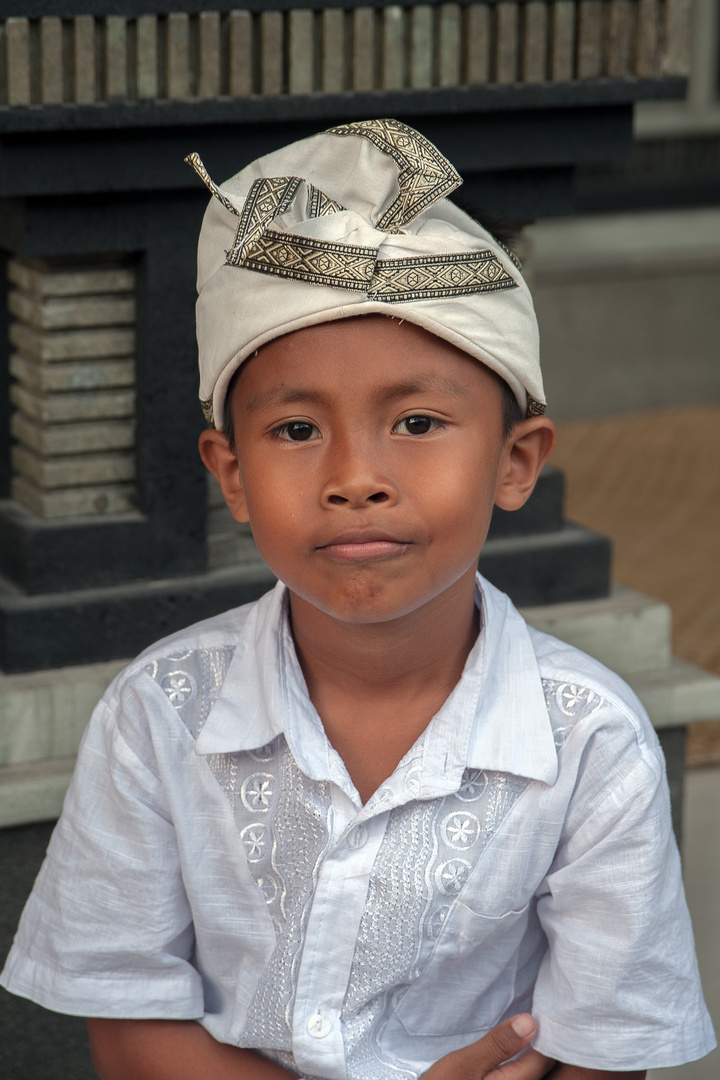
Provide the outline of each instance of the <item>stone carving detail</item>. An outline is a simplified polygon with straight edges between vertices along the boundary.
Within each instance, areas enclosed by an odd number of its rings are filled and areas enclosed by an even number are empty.
[[[10,397],[15,410],[12,419],[13,498],[43,519],[126,512],[135,507],[135,270],[128,262],[84,264],[17,257],[9,261],[10,370],[14,380]]]
[[[367,6],[267,11],[256,2],[251,10],[96,16],[90,14],[0,19],[6,62],[0,66],[0,106],[114,103],[135,100],[195,100],[358,91],[443,88],[472,85],[559,82],[577,79],[651,77],[688,74],[688,4],[683,0],[663,0],[650,4],[637,0],[534,0],[529,4],[508,0],[502,3],[390,5],[376,12]]]

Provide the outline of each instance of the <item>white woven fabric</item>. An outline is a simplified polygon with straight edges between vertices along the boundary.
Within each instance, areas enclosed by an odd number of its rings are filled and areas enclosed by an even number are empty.
[[[243,360],[265,343],[294,329],[371,312],[392,315],[419,325],[482,361],[509,384],[523,410],[543,411],[545,399],[540,369],[538,331],[531,296],[516,262],[489,233],[444,197],[461,184],[461,178],[433,144],[411,128],[390,119],[348,124],[291,145],[254,162],[217,188],[195,154],[188,158],[213,193],[199,237],[197,326],[201,397],[207,418],[220,428],[228,382]]]
[[[59,1011],[110,1017],[197,1018],[216,1039],[258,1049],[312,1080],[417,1080],[435,1059],[477,1038],[503,1018],[531,1008],[540,1026],[535,1046],[547,1055],[597,1069],[627,1070],[680,1064],[709,1052],[715,1041],[702,999],[657,739],[637,699],[622,681],[576,649],[529,629],[504,595],[479,580],[483,628],[457,687],[391,776],[363,806],[309,699],[290,634],[283,585],[256,603],[216,617],[158,643],[119,677],[100,703],[86,735],[73,784],[2,978],[1,985]]]

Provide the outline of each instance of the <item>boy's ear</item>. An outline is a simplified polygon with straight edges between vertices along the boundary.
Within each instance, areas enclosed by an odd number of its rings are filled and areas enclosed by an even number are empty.
[[[508,438],[504,447],[495,500],[497,506],[505,510],[515,510],[522,507],[532,493],[541,470],[553,450],[556,440],[555,426],[547,417],[532,417],[517,424]]]
[[[229,446],[225,434],[214,429],[206,429],[201,433],[198,445],[202,461],[218,482],[226,502],[235,520],[242,522],[249,522],[249,516],[237,458]]]

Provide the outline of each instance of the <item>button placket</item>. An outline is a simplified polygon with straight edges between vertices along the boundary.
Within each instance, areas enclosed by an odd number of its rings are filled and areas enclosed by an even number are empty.
[[[384,835],[387,816],[383,822],[382,817],[371,822],[356,822],[348,829],[349,822],[345,820],[341,831],[336,831],[336,841],[319,868],[315,893],[308,917],[303,950],[299,968],[293,1023],[293,1052],[298,1068],[309,1074],[321,1074],[331,1080],[346,1080],[345,1048],[340,1018],[353,960],[357,936],[367,894],[369,875]],[[342,823],[336,818],[336,828]]]

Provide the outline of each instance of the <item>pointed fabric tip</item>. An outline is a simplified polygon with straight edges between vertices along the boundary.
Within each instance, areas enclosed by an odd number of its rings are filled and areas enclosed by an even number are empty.
[[[192,152],[184,158],[185,162],[190,165],[213,195],[227,210],[236,216],[240,216],[240,211],[223,193],[219,187],[213,182],[200,157],[197,152]]]

